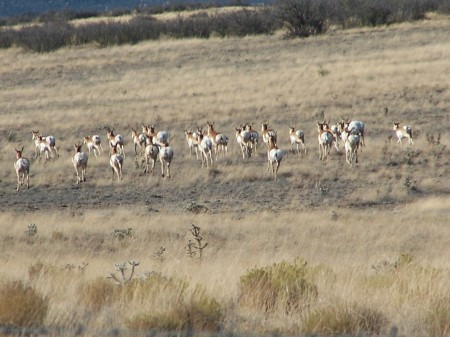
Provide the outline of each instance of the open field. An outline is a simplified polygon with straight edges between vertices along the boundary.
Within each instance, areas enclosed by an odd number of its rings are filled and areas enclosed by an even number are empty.
[[[302,258],[321,271],[315,277],[319,295],[312,308],[357,302],[379,310],[389,319],[382,331],[385,335],[395,325],[401,335],[422,336],[431,332],[424,322],[436,299],[449,299],[450,183],[449,129],[450,123],[450,19],[431,15],[429,20],[386,27],[331,32],[327,35],[301,40],[286,40],[278,36],[199,40],[166,40],[102,49],[91,46],[59,50],[49,54],[29,54],[16,49],[0,50],[0,143],[2,150],[0,184],[1,264],[0,280],[25,280],[50,299],[45,325],[68,327],[82,326],[91,329],[124,328],[126,318],[144,309],[139,301],[91,312],[77,298],[80,284],[113,273],[115,263],[139,259],[138,275],[151,271],[201,284],[225,309],[225,330],[300,332],[305,312],[268,314],[238,307],[238,281],[249,269]],[[243,160],[234,138],[234,127],[249,122],[258,128],[266,119],[278,133],[278,147],[289,152],[288,126],[293,125],[305,131],[307,155],[288,154],[283,160],[276,183],[267,171],[267,155],[262,140],[257,154]],[[366,146],[361,151],[358,164],[348,165],[341,147],[340,154],[333,149],[327,163],[318,159],[316,121],[325,118],[334,122],[343,115],[366,123]],[[98,159],[90,155],[86,181],[78,186],[72,162],[73,145],[89,134],[99,134],[107,150],[106,130],[109,126],[127,139],[123,182],[112,181],[107,151]],[[170,179],[162,178],[158,162],[154,176],[144,174],[132,145],[131,128],[141,129],[143,122],[169,132],[175,155]],[[205,126],[208,120],[230,138],[228,155],[206,170],[188,151],[183,131]],[[56,136],[60,157],[43,165],[32,159],[29,190],[15,191],[17,181],[13,166],[16,147],[25,146],[25,157],[33,158],[32,129]],[[370,280],[381,261],[394,261],[403,254],[412,257],[416,267],[397,273],[381,270],[386,283],[374,285]],[[196,263],[186,256],[185,245],[190,238],[189,223],[200,225],[206,246],[202,263]],[[391,122],[396,121],[413,126],[414,145],[397,145]],[[132,227],[133,236],[119,241],[111,232]],[[24,233],[30,223],[37,224],[38,233],[32,237]],[[157,261],[152,254],[164,245],[164,262]],[[42,272],[31,278],[30,268],[42,262]],[[432,144],[426,135],[440,136],[440,144]],[[64,267],[89,264],[83,271]],[[204,212],[196,214],[191,205],[201,205]]]

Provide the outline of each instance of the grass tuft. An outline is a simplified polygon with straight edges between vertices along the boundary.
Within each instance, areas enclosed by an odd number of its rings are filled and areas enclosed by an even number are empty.
[[[17,327],[38,327],[42,326],[47,315],[49,304],[47,299],[37,292],[31,287],[26,285],[20,281],[11,281],[0,285],[0,326]]]

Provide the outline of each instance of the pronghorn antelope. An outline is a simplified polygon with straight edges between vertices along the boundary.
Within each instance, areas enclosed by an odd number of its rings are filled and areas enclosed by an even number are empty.
[[[39,155],[44,151],[42,145],[40,144],[45,143],[47,148],[48,146],[48,150],[49,154],[53,156],[53,152],[58,158],[59,156],[56,145],[56,139],[55,137],[51,135],[49,136],[45,136],[39,135],[39,130],[37,131],[32,130],[32,138],[35,142],[35,159]]]
[[[321,124],[322,124],[322,129],[332,134],[333,138],[333,142],[336,150],[338,152],[340,152],[338,141],[339,142],[338,134],[339,135],[341,135],[338,125],[332,125],[330,128],[330,124],[329,120],[328,122],[324,120]],[[343,140],[343,144],[345,147],[345,144]]]
[[[241,127],[242,128],[235,128],[235,132],[237,142],[240,147],[244,160],[246,156],[250,157],[252,153],[251,133],[245,130]]]
[[[214,123],[209,123],[207,120],[207,135],[211,140],[213,144],[215,153],[216,155],[216,160],[217,162],[218,158],[219,155],[221,151],[224,158],[226,152],[227,152],[228,141],[228,137],[221,133],[217,132],[214,128]]]
[[[114,144],[110,141],[111,152],[110,161],[110,165],[112,169],[112,178],[114,181],[114,176],[117,175],[118,181],[122,181],[122,172],[124,160],[124,156],[120,153],[119,153],[117,148],[119,144]]]
[[[262,130],[261,135],[263,139],[264,143],[267,143],[265,144],[269,145],[268,142],[270,137],[273,136],[275,142],[276,144],[277,139],[277,135],[275,131],[271,129],[268,129],[268,122],[264,123],[262,123],[261,132]]]
[[[297,151],[300,155],[300,153],[299,145],[301,144],[303,152],[306,154],[306,150],[304,136],[304,132],[301,130],[295,130],[295,126],[291,126],[293,127],[289,127],[289,133],[291,144],[291,150],[293,153],[294,149],[294,145],[296,145]]]
[[[45,156],[45,160],[44,165],[49,159],[50,161],[51,148],[49,144],[42,136],[37,136],[39,137],[35,140],[35,144],[37,144],[38,153],[39,161],[40,164],[41,160],[41,159],[44,154]]]
[[[145,149],[145,168],[144,173],[148,172],[149,170],[149,163],[151,159],[152,161],[152,165],[151,170],[152,176],[153,174],[155,165],[157,158],[158,160],[158,155],[160,151],[159,147],[155,144],[153,144],[153,141],[152,136],[146,136],[148,139],[148,144]]]
[[[328,157],[334,139],[333,135],[329,130],[325,130],[323,126],[324,126],[324,123],[321,123],[317,122],[318,130],[319,152],[319,159],[323,161],[323,160],[328,159]]]
[[[400,122],[393,122],[393,129],[396,133],[397,139],[398,139],[397,143],[400,143],[401,147],[403,138],[407,138],[409,143],[409,145],[413,145],[413,137],[412,130],[411,126],[407,125],[406,125],[401,128],[400,126]]]
[[[185,134],[189,149],[190,155],[191,157],[192,155],[192,149],[196,150],[195,151],[196,157],[198,161],[198,134],[197,132],[189,131],[185,131]]]
[[[24,147],[23,146],[21,150],[15,149],[16,153],[16,160],[14,164],[14,166],[17,176],[18,181],[17,186],[17,191],[21,190],[20,189],[20,186],[24,184],[25,177],[26,175],[27,187],[28,189],[29,187],[29,175],[30,161],[27,159],[22,157],[22,155]]]
[[[358,151],[360,144],[361,138],[359,134],[349,133],[351,132],[347,131],[346,130],[347,134],[345,138],[345,145],[346,159],[347,163],[352,164],[354,158],[356,163],[358,163]]]
[[[124,146],[124,139],[122,135],[118,134],[119,135],[114,135],[114,129],[110,130],[109,128],[107,131],[107,135],[111,149],[114,145],[116,148],[122,156],[125,157]]]
[[[77,184],[78,184],[83,181],[86,181],[86,172],[88,161],[88,156],[86,153],[82,152],[81,151],[82,144],[76,144],[74,145],[76,152],[72,159],[72,162],[74,166],[77,176]],[[81,170],[81,177],[80,175],[79,170]]]
[[[172,148],[170,147],[168,143],[164,143],[166,144],[163,144],[159,151],[159,158],[161,165],[162,177],[164,178],[165,176],[164,171],[164,167],[166,164],[167,178],[170,178],[170,168],[171,162],[173,158],[174,153]]]
[[[209,156],[211,165],[213,164],[212,155],[212,150],[213,144],[210,138],[203,135],[203,134],[200,129],[199,131],[198,129],[198,137],[197,139],[202,159],[202,166],[203,168],[205,162],[206,162],[206,166],[208,169],[208,154]]]
[[[94,156],[97,158],[100,153],[101,153],[100,149],[102,149],[101,145],[101,141],[99,136],[98,135],[93,135],[95,136],[86,136],[83,138],[83,142],[87,147],[90,155],[91,150],[93,150]]]
[[[342,119],[340,130],[342,133],[342,130],[346,129],[352,134],[359,134],[360,136],[360,146],[365,146],[365,139],[364,137],[365,125],[363,122],[357,121],[350,121],[349,123],[349,119],[347,116],[346,120]]]
[[[283,151],[279,149],[278,148],[275,141],[275,136],[271,135],[268,140],[268,165],[267,170],[269,171],[270,169],[272,176],[273,174],[276,182],[277,179],[277,173],[280,165],[283,158]]]
[[[149,136],[152,136],[154,144],[156,144],[161,147],[162,146],[169,141],[169,133],[166,131],[162,131],[156,132],[155,129],[154,125],[148,126],[150,125],[143,125],[143,133],[145,133]]]
[[[256,153],[259,140],[259,133],[255,130],[252,129],[253,124],[248,124],[248,122],[245,126],[245,130],[250,133],[250,139],[252,151]]]
[[[136,156],[137,154],[137,147],[139,146],[140,149],[145,148],[147,139],[147,135],[143,133],[139,134],[138,133],[136,129],[131,128],[132,133],[131,134],[133,140],[135,151]]]

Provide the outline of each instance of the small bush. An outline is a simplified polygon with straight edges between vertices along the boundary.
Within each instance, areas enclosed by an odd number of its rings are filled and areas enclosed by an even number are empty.
[[[277,310],[281,310],[287,313],[297,310],[302,310],[308,307],[311,301],[316,299],[318,294],[317,286],[307,279],[306,265],[299,260],[292,264],[282,262],[269,267],[253,269],[240,278],[239,288],[240,292],[239,305],[247,307],[252,307],[265,312],[273,312]]]
[[[53,51],[70,44],[73,33],[73,28],[71,25],[61,22],[51,22],[38,27],[38,25],[22,28],[16,36],[15,43],[27,51],[39,52],[40,53]]]
[[[275,10],[278,17],[285,26],[288,32],[288,36],[293,37],[307,37],[311,35],[320,34],[326,32],[328,21],[331,15],[331,8],[329,0],[275,0]]]
[[[0,326],[5,327],[37,327],[42,326],[47,315],[48,309],[48,300],[38,293],[31,287],[25,285],[20,281],[13,281],[0,285]]]
[[[336,336],[341,335],[378,335],[387,322],[387,318],[378,310],[359,305],[339,305],[335,307],[328,307],[316,310],[307,315],[303,322],[302,328],[302,332],[309,335],[315,334]]]

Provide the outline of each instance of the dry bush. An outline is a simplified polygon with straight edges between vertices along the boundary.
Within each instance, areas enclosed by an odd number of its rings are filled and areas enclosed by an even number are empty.
[[[307,279],[306,263],[298,260],[293,263],[281,262],[268,267],[258,268],[251,270],[240,278],[239,287],[239,305],[243,307],[254,309],[267,313],[270,313],[279,310],[286,313],[290,313],[303,310],[309,306],[317,297],[318,293],[317,286]]]
[[[335,336],[344,335],[379,335],[386,327],[388,320],[386,316],[379,310],[370,305],[352,304],[340,304],[335,306],[331,306],[314,310],[305,317],[302,323],[302,333],[310,335],[314,334]]]
[[[26,285],[21,281],[10,281],[0,285],[0,326],[7,327],[41,327],[43,324],[46,317],[49,306],[48,300],[31,287]]]

